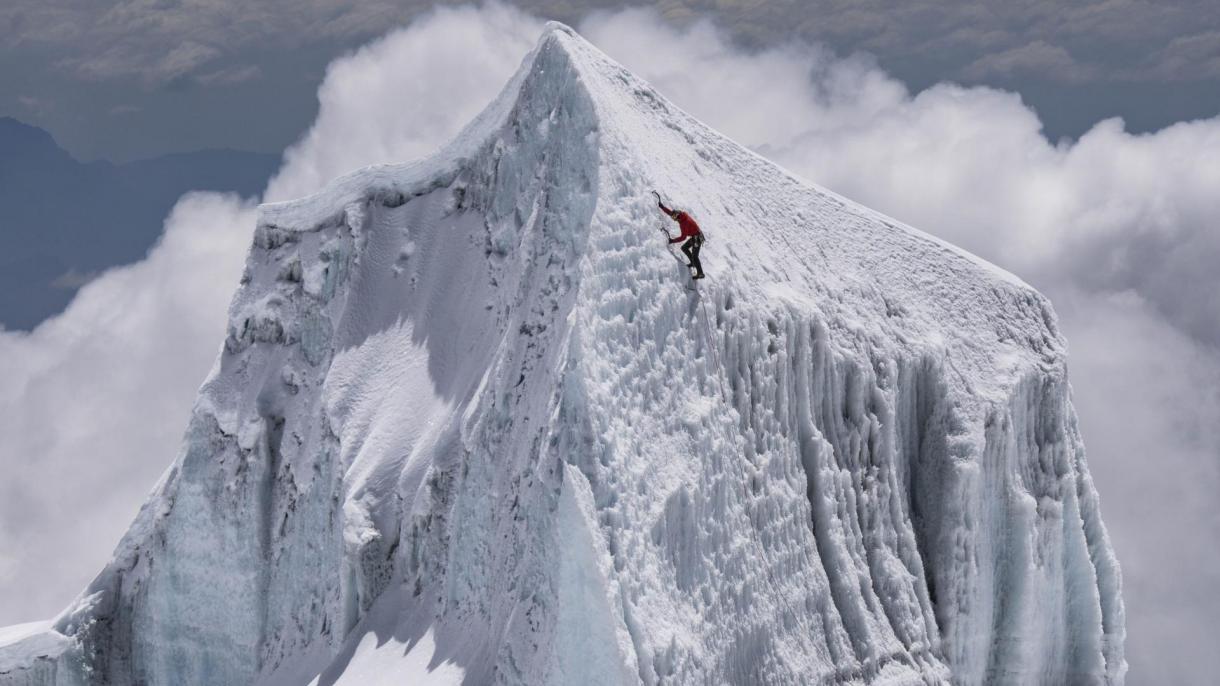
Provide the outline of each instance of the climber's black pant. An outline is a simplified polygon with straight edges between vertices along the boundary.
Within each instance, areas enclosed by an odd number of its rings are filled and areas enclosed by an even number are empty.
[[[681,246],[681,250],[688,258],[690,262],[690,266],[694,267],[696,271],[696,276],[702,276],[703,272],[698,255],[704,238],[700,235],[694,235]]]

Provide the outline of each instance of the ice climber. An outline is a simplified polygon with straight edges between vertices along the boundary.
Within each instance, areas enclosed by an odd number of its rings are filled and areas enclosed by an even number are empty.
[[[696,271],[692,279],[703,279],[704,275],[699,257],[699,252],[704,241],[704,237],[698,224],[687,212],[666,207],[657,194],[659,209],[679,224],[680,232],[679,236],[668,239],[670,244],[677,243],[685,240],[681,247],[681,251],[689,258],[689,267],[693,267]],[[666,232],[666,236],[670,235]]]

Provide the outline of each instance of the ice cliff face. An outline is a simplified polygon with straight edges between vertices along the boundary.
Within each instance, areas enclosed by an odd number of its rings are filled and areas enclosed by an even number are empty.
[[[200,391],[182,451],[105,570],[53,627],[0,644],[0,683],[237,684],[431,679],[446,683],[565,684],[675,683],[1002,684],[1119,683],[1125,670],[1119,571],[1101,522],[1070,400],[1063,341],[1048,301],[1014,277],[935,239],[799,180],[708,129],[564,27],[552,25],[499,99],[447,148],[422,162],[357,171],[312,198],[264,207],[219,361]],[[661,241],[650,188],[662,189],[714,235],[703,255],[711,279],[695,293]]]

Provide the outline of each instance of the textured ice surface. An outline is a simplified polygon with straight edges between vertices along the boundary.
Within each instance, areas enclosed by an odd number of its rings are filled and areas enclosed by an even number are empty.
[[[425,683],[582,684],[660,683],[1013,684],[1118,683],[1125,670],[1119,572],[1101,522],[1070,400],[1063,339],[1048,301],[1020,280],[955,248],[800,180],[708,129],[564,27],[552,25],[502,95],[450,145],[424,161],[355,171],[312,198],[264,207],[218,363],[200,391],[181,453],[105,569],[75,604],[44,631],[47,658],[10,660],[0,683],[371,683],[370,678]],[[661,241],[653,187],[715,232],[703,255],[710,278],[695,293]]]

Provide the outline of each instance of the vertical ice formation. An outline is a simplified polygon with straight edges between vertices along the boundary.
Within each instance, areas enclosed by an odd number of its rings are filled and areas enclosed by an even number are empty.
[[[797,179],[703,126],[563,26],[552,25],[503,94],[448,147],[422,162],[356,171],[314,197],[264,208],[218,363],[200,391],[182,451],[106,569],[52,628],[18,640],[0,641],[0,683],[297,683],[361,672],[509,684],[733,683],[1018,684],[1119,683],[1125,670],[1119,572],[1101,522],[1070,400],[1063,341],[1048,301],[1019,280],[946,244]],[[712,278],[694,293],[660,241],[650,189],[661,188],[714,232],[705,260]]]

